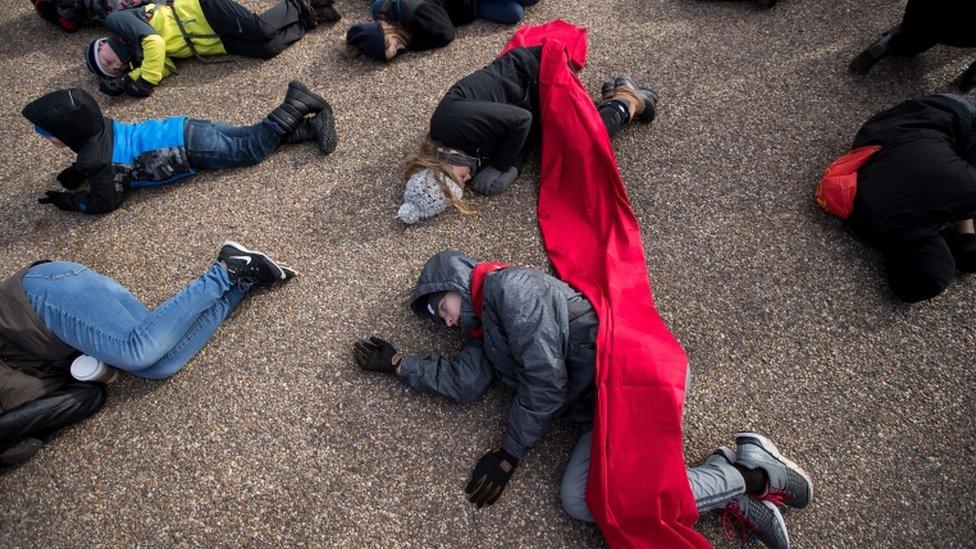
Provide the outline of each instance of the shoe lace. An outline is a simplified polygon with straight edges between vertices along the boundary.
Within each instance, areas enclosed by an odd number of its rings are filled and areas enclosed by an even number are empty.
[[[729,541],[733,542],[738,540],[741,547],[746,547],[751,538],[753,533],[759,528],[746,518],[739,505],[738,502],[732,502],[723,509],[721,517],[721,527],[724,537]]]
[[[782,506],[792,499],[792,494],[787,491],[779,489],[769,489],[763,494],[757,497],[757,499],[768,501],[778,506]]]

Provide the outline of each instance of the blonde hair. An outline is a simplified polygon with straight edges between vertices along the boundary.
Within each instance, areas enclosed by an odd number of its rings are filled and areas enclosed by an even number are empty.
[[[455,178],[449,164],[437,154],[437,149],[443,147],[438,142],[427,137],[421,145],[418,153],[408,161],[402,177],[407,181],[413,174],[426,169],[431,173],[437,182],[445,196],[449,198],[456,209],[463,214],[470,215],[477,212],[464,199],[463,194],[467,186]],[[456,196],[447,185],[445,178],[448,178],[455,182],[462,191],[462,196]]]
[[[410,33],[400,25],[381,20],[377,22],[383,32],[384,40],[384,48],[388,47],[393,36],[400,39],[408,47],[412,40]],[[354,46],[349,44],[344,37],[339,39],[337,46],[340,52],[347,58],[354,58],[361,55],[361,51]]]

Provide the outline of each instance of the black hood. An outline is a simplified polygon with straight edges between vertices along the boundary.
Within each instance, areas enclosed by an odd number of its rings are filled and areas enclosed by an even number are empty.
[[[105,123],[100,109],[96,101],[84,90],[74,88],[67,90],[61,90],[49,93],[31,102],[21,112],[27,119],[64,143],[77,154],[88,140],[103,130]]]
[[[461,295],[461,313],[459,321],[462,330],[468,331],[481,325],[475,314],[471,299],[470,282],[473,269],[477,261],[466,256],[459,252],[448,250],[437,253],[427,261],[423,268],[419,279],[413,293],[411,308],[416,315],[425,319],[430,318],[426,308],[427,296],[432,293],[446,291],[453,291]]]

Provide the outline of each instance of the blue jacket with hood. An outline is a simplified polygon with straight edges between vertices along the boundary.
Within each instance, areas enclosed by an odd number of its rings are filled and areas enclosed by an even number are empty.
[[[125,123],[103,117],[99,106],[87,92],[78,88],[51,92],[28,104],[23,110],[23,115],[34,124],[61,141],[77,154],[77,160],[63,172],[74,172],[65,181],[81,181],[79,185],[68,189],[74,190],[88,184],[88,189],[69,194],[69,204],[77,211],[92,214],[107,213],[117,208],[131,188],[161,185],[194,175],[195,171],[190,165],[185,147],[185,116],[131,123]]]

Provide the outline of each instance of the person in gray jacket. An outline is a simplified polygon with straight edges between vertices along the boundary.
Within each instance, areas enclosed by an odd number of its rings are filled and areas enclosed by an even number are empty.
[[[393,345],[375,337],[355,343],[354,357],[361,369],[394,374],[415,390],[467,404],[485,394],[495,375],[516,392],[500,447],[485,454],[475,466],[466,489],[469,500],[479,508],[496,503],[521,459],[547,436],[552,421],[563,417],[579,425],[582,434],[564,473],[561,494],[564,510],[579,520],[593,521],[585,502],[596,389],[594,385],[596,336],[599,321],[591,305],[581,294],[559,279],[531,268],[480,263],[456,251],[443,251],[433,256],[423,267],[410,307],[418,316],[466,331],[471,337],[470,345],[453,358],[436,352],[423,357],[400,354]],[[688,470],[688,477],[700,513],[720,509],[738,521],[740,536],[757,538],[770,547],[789,547],[788,534],[777,505],[805,508],[812,496],[812,483],[804,471],[780,454],[773,442],[755,433],[736,434],[737,451],[722,446],[701,465]]]

